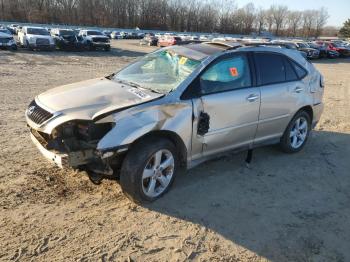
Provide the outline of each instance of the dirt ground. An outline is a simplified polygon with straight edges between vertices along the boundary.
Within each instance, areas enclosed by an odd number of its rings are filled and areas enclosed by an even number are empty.
[[[50,88],[65,84],[109,74],[145,53],[151,51],[153,47],[138,47],[135,41],[115,41],[111,52],[88,52],[80,53],[58,52],[33,52],[22,50],[16,52],[0,51],[0,261],[241,261],[350,261],[350,59],[325,60],[313,62],[326,78],[325,98],[325,111],[320,122],[303,151],[293,155],[283,154],[274,146],[255,150],[251,169],[246,168],[244,164],[245,153],[230,155],[201,165],[178,177],[169,193],[155,203],[139,206],[132,203],[123,195],[117,181],[105,180],[98,186],[92,184],[83,172],[61,170],[46,162],[30,140],[23,113],[34,96]]]

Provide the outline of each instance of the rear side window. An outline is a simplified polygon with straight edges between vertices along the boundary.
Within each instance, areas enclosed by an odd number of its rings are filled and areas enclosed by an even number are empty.
[[[305,77],[307,73],[305,69],[300,66],[296,63],[292,61],[290,61],[299,79],[301,79]]]
[[[285,67],[286,81],[294,81],[299,79],[297,78],[299,78],[290,61],[287,60],[289,59],[283,58],[284,59]]]
[[[269,53],[259,53],[255,54],[256,62],[259,72],[260,81],[262,85],[277,83],[285,81],[285,68],[283,58],[282,56]]]
[[[306,75],[306,71],[300,66],[294,62],[282,55],[277,54],[265,53],[257,53],[255,55],[256,61],[256,65],[258,69],[260,81],[260,85],[266,85],[271,84],[298,80],[302,78]]]

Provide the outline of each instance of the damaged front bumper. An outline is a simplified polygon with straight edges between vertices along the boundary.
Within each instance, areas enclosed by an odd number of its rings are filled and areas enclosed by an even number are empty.
[[[61,168],[69,168],[71,167],[75,168],[89,163],[95,158],[94,151],[95,150],[85,150],[73,152],[65,153],[53,151],[51,151],[45,148],[43,144],[39,141],[41,137],[35,136],[31,131],[30,136],[32,141],[44,157]]]

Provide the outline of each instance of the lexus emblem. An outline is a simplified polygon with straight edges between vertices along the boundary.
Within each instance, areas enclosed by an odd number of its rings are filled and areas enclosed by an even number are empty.
[[[28,115],[34,114],[33,113],[35,109],[35,106],[30,106],[28,109]]]

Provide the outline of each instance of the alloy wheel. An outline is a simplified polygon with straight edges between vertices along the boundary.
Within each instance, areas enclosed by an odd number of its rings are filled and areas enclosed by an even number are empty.
[[[290,143],[292,148],[297,149],[303,145],[306,139],[308,131],[308,124],[307,119],[303,117],[298,117],[300,118],[297,118],[290,132]]]
[[[143,171],[142,178],[142,189],[144,194],[149,197],[153,198],[158,196],[164,192],[170,184],[172,178],[174,173],[175,163],[173,155],[169,150],[165,149],[161,149],[156,152],[151,156],[146,165]]]

